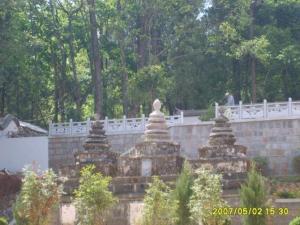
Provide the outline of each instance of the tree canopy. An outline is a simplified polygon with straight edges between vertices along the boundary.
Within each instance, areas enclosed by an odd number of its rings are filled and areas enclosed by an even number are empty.
[[[103,117],[136,116],[142,112],[146,114],[151,111],[151,102],[158,97],[164,102],[165,112],[172,114],[176,108],[185,109],[206,109],[213,101],[221,101],[227,91],[233,93],[236,100],[247,102],[260,102],[265,98],[269,101],[282,101],[290,97],[300,99],[300,74],[300,2],[295,0],[173,0],[138,0],[1,0],[0,5],[0,114],[12,113],[23,120],[45,126],[50,121],[81,120],[98,113]]]

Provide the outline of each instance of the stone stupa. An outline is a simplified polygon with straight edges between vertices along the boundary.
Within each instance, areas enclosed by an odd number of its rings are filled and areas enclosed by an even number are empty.
[[[88,164],[95,164],[97,172],[101,172],[103,175],[114,176],[117,174],[117,163],[118,153],[114,152],[110,150],[110,146],[108,143],[107,137],[103,128],[103,123],[100,121],[98,115],[95,122],[92,125],[91,129],[83,146],[85,151],[80,151],[75,154],[75,163],[77,168],[80,169]]]
[[[231,188],[238,187],[245,178],[248,170],[249,165],[249,161],[246,155],[247,148],[244,146],[235,144],[236,139],[234,135],[228,119],[224,115],[224,110],[225,109],[221,108],[219,117],[215,119],[215,123],[209,136],[208,144],[205,146],[201,146],[198,150],[199,154],[199,158],[196,160],[191,160],[193,167],[196,168],[203,166],[211,169],[223,175],[223,183],[226,188]]]
[[[138,143],[132,148],[127,152],[121,155],[119,161],[119,170],[120,176],[142,176],[146,177],[154,175],[174,175],[180,172],[182,165],[183,159],[180,155],[180,145],[172,141],[169,134],[167,125],[164,116],[164,114],[160,111],[161,107],[161,103],[157,98],[152,105],[154,110],[149,116],[148,124],[146,125],[146,129],[142,137],[142,141]]]

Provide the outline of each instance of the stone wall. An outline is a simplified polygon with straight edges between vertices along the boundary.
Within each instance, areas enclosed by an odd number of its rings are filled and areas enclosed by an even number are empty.
[[[77,136],[75,137],[65,136],[63,137],[49,137],[49,152],[48,150],[49,158],[49,167],[54,169],[56,171],[61,166],[74,165],[75,163],[74,153],[79,150],[83,150],[83,144],[87,136]],[[115,151],[120,153],[124,152],[134,145],[140,138],[142,134],[138,133],[139,134],[126,134],[112,135],[108,135],[108,140],[111,145],[111,149]]]
[[[272,175],[283,175],[292,174],[292,158],[300,154],[300,119],[294,119],[266,120],[259,120],[243,122],[232,122],[231,125],[237,140],[237,144],[245,145],[248,149],[247,154],[251,157],[260,156],[268,158],[269,162],[270,171]],[[197,148],[201,145],[206,144],[210,131],[212,127],[212,123],[204,123],[206,124],[179,126],[175,126],[170,128],[171,137],[181,145],[181,150],[183,154],[190,158],[197,157]]]
[[[261,156],[268,158],[272,175],[284,175],[292,172],[292,158],[297,155],[300,155],[300,118],[292,119],[268,120],[256,120],[244,122],[232,122],[232,127],[237,139],[237,144],[245,145],[248,149],[247,153],[250,157]],[[172,139],[181,145],[181,153],[191,159],[195,158],[199,155],[197,150],[200,145],[206,144],[213,122],[206,122],[193,125],[177,125],[169,128]],[[74,151],[77,149],[81,150],[85,137],[49,137],[49,167],[56,169],[60,166],[74,163]],[[107,135],[113,149],[118,152],[124,152],[134,145],[140,138],[142,134],[121,134],[117,135]]]

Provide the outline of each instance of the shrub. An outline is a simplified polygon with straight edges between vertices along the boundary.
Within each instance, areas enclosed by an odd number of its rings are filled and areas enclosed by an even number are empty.
[[[208,121],[212,120],[215,116],[215,108],[213,104],[209,104],[209,105],[206,112],[204,113],[206,114],[201,115],[199,119],[203,121]]]
[[[80,170],[80,184],[77,190],[75,190],[75,197],[76,217],[78,224],[91,225],[100,225],[104,224],[105,212],[110,208],[118,201],[109,190],[109,185],[112,177],[105,177],[100,173],[95,173],[95,165],[88,165]]]
[[[201,168],[196,171],[197,177],[194,181],[192,188],[193,192],[190,202],[190,206],[191,210],[192,218],[196,223],[208,225],[221,225],[228,224],[229,217],[226,215],[213,215],[212,213],[214,208],[223,208],[228,207],[227,203],[222,199],[221,175],[215,174],[211,171],[204,168]]]
[[[280,191],[282,192],[278,192],[276,195],[281,198],[296,198],[297,197],[297,193],[292,192],[288,191]]]
[[[256,166],[257,170],[261,173],[263,174],[261,175],[267,175],[268,173],[268,168],[269,162],[267,158],[268,157],[256,156],[258,157],[254,157],[253,160]]]
[[[30,167],[24,170],[25,175],[22,181],[22,187],[13,209],[14,216],[17,225],[43,225],[48,223],[49,216],[52,210],[59,201],[62,191],[62,187],[57,184],[57,177],[52,170],[47,170],[43,172],[34,172]]]
[[[144,206],[142,222],[143,225],[172,225],[176,223],[177,219],[175,212],[177,206],[177,202],[173,200],[170,196],[170,190],[168,186],[162,181],[158,177],[154,176],[153,181],[150,185],[148,189],[146,190],[146,194],[144,200]]]
[[[297,217],[293,219],[289,224],[290,225],[300,225],[300,217]]]
[[[190,165],[186,160],[183,167],[183,168],[176,182],[176,186],[174,191],[173,193],[173,197],[178,203],[178,205],[176,209],[176,214],[178,218],[177,225],[188,225],[191,223],[190,218],[191,214],[189,206],[188,206],[190,198],[192,194],[192,187],[193,181],[192,170]]]
[[[246,183],[241,186],[240,194],[241,202],[242,207],[247,208],[265,208],[267,203],[268,189],[267,190],[266,180],[261,174],[257,172],[256,168],[254,163],[253,163],[249,172],[248,173],[248,177]],[[243,217],[244,221],[243,222],[244,225],[265,225],[266,223],[266,217],[265,215],[259,216],[248,215]]]
[[[294,157],[292,162],[294,171],[298,174],[300,174],[300,155],[295,157]]]
[[[6,219],[7,218],[1,217],[0,218],[0,225],[8,225],[8,223]]]

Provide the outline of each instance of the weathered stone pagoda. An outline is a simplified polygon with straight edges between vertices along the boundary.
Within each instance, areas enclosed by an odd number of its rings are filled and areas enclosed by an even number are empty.
[[[107,176],[111,176],[113,177],[117,175],[117,161],[119,154],[111,150],[107,138],[104,131],[102,121],[101,123],[98,116],[97,120],[93,123],[90,131],[88,136],[83,145],[84,149],[83,151],[76,150],[74,155],[75,159],[75,165],[71,165],[65,166],[60,168],[59,173],[61,177],[68,177],[64,184],[64,191],[67,195],[66,194],[66,199],[73,194],[74,189],[79,185],[80,169],[89,164],[95,165],[96,171],[101,173]]]
[[[199,158],[195,160],[190,160],[190,161],[194,168],[198,168],[202,166],[210,168],[216,172],[223,174],[224,188],[233,188],[238,187],[245,177],[248,169],[249,163],[248,159],[246,155],[247,148],[244,146],[235,144],[236,139],[234,136],[232,129],[228,120],[224,115],[224,110],[225,109],[221,108],[219,117],[215,119],[215,123],[209,136],[208,144],[205,146],[201,146],[198,150],[199,154]]]
[[[102,121],[101,123],[98,117],[97,119],[93,124],[88,136],[83,146],[85,151],[80,151],[75,153],[75,163],[78,170],[87,165],[88,164],[93,164],[96,166],[96,170],[101,173],[108,176],[116,176],[117,172],[117,162],[118,154],[110,150],[110,146],[108,143],[107,137],[103,128]]]
[[[139,194],[143,197],[144,192],[151,180],[151,176],[158,175],[166,181],[174,180],[176,176],[180,171],[183,163],[183,159],[180,155],[180,145],[172,141],[170,138],[167,125],[163,114],[160,110],[161,106],[160,100],[156,99],[153,104],[154,111],[150,114],[148,123],[141,141],[128,151],[124,153],[119,157],[118,166],[118,176],[113,180],[114,192],[118,194]]]

